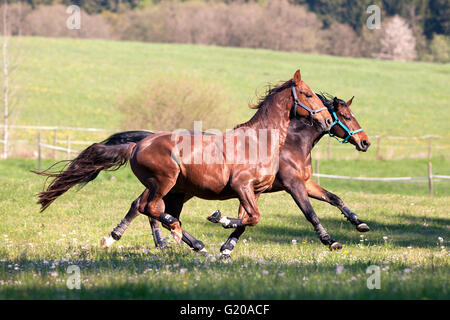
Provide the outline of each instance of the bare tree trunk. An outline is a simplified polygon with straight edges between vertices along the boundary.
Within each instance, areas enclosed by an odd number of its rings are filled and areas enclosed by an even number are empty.
[[[19,15],[18,13],[19,17],[18,30],[18,36],[19,38],[22,34],[22,21],[23,23],[22,18],[22,1],[20,1],[18,2],[19,10]]]
[[[3,63],[4,85],[3,91],[4,97],[4,117],[3,152],[3,157],[5,160],[8,156],[8,123],[9,115],[8,86],[8,42],[8,36],[9,38],[7,27],[7,13],[8,5],[7,0],[4,1],[3,16]]]

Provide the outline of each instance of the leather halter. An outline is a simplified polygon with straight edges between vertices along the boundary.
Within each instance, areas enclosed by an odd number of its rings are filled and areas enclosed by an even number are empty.
[[[313,116],[318,113],[324,110],[327,110],[327,108],[325,107],[320,108],[316,110],[313,110],[308,107],[299,101],[297,96],[295,88],[295,84],[293,82],[292,87],[292,92],[294,100],[294,116],[298,115],[297,114],[296,109],[297,111],[297,106],[299,106],[309,112],[310,123],[312,126],[313,122]]]

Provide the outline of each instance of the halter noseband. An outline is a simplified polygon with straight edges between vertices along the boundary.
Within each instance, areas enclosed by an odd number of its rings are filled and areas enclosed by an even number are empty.
[[[292,87],[292,92],[294,100],[294,116],[296,116],[297,112],[296,113],[297,107],[298,106],[299,106],[309,112],[310,122],[311,126],[313,123],[313,116],[321,111],[326,110],[328,109],[326,107],[322,107],[322,108],[316,110],[312,110],[308,107],[299,101],[297,96],[295,88],[295,84],[293,82]]]
[[[328,132],[328,133],[330,137],[334,137],[337,141],[343,144],[346,143],[348,143],[349,138],[355,134],[364,130],[361,128],[357,130],[351,131],[345,124],[340,121],[336,114],[334,110],[329,110],[334,120]],[[339,138],[332,134],[331,131],[331,130],[334,125],[339,125],[347,134],[347,135],[343,140],[339,140]]]

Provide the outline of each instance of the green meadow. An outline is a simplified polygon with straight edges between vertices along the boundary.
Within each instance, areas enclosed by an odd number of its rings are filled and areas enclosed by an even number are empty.
[[[361,183],[350,189],[345,181],[329,183],[326,179],[321,182],[323,186],[337,193],[372,229],[369,233],[361,234],[345,220],[338,210],[324,203],[313,200],[313,205],[321,221],[330,234],[344,245],[342,250],[333,252],[319,242],[312,228],[288,194],[282,193],[263,195],[258,203],[262,213],[262,221],[244,234],[233,252],[231,261],[224,261],[218,256],[219,248],[231,232],[207,221],[206,217],[217,208],[230,216],[236,215],[238,204],[236,200],[218,201],[191,200],[186,204],[182,216],[183,227],[206,244],[210,257],[194,253],[186,246],[175,244],[167,230],[162,231],[169,242],[169,249],[159,250],[154,247],[148,220],[144,215],[136,218],[122,238],[107,250],[99,249],[99,240],[114,228],[124,216],[132,200],[140,194],[142,187],[136,180],[128,167],[114,173],[101,174],[99,178],[79,191],[69,191],[44,212],[40,214],[33,195],[41,189],[43,181],[28,170],[36,167],[36,161],[11,159],[0,163],[0,213],[2,217],[0,228],[0,298],[6,299],[200,299],[450,299],[448,285],[450,270],[448,249],[450,197],[447,184],[439,186],[438,191],[442,196],[428,197],[424,184],[411,184],[409,191],[399,187],[391,192],[383,192],[383,185],[373,186],[368,190]],[[372,265],[380,267],[380,289],[368,290],[366,269]],[[71,275],[67,271],[70,264],[80,267],[81,290],[69,290],[66,284]],[[332,165],[324,160],[324,166]]]
[[[43,188],[44,180],[28,171],[37,167],[36,159],[11,158],[0,163],[0,299],[366,299],[449,299],[450,271],[448,245],[450,234],[450,183],[434,182],[434,197],[429,197],[427,183],[385,183],[320,179],[321,185],[336,194],[372,228],[370,232],[361,234],[334,208],[325,203],[311,200],[319,218],[332,237],[344,245],[342,250],[333,252],[319,242],[312,228],[289,195],[285,192],[260,196],[259,204],[262,214],[261,222],[242,236],[229,261],[219,259],[219,248],[231,232],[207,221],[206,217],[217,208],[229,216],[237,214],[238,200],[220,201],[191,200],[186,204],[181,217],[184,228],[204,242],[211,255],[206,257],[174,242],[167,231],[163,231],[169,242],[169,247],[162,251],[154,247],[147,217],[140,216],[132,223],[122,239],[106,250],[98,248],[101,237],[108,234],[124,216],[132,201],[144,190],[128,167],[112,173],[105,173],[79,191],[71,190],[41,214],[34,195]],[[64,39],[30,38],[13,38],[11,42],[12,54],[17,53],[17,67],[11,74],[11,83],[18,102],[13,116],[15,124],[105,128],[113,131],[121,129],[123,116],[117,109],[118,98],[140,89],[154,77],[179,78],[201,83],[212,82],[221,92],[209,92],[226,96],[229,109],[224,115],[231,126],[249,119],[254,112],[246,106],[255,99],[255,91],[263,93],[266,85],[289,79],[298,67],[305,81],[316,91],[326,91],[345,99],[356,96],[351,109],[368,135],[417,136],[432,134],[441,136],[433,152],[433,174],[450,175],[448,140],[450,65],[397,62],[310,55],[259,50],[198,46]],[[427,176],[427,160],[415,158],[375,160],[374,146],[368,153],[357,153],[353,146],[333,150],[333,157],[327,160],[325,138],[320,147],[320,173],[366,177]],[[81,289],[70,290],[66,283],[71,275],[67,271],[72,264],[80,268]],[[367,268],[374,265],[380,267],[380,289],[369,289]],[[34,142],[36,132],[23,132]],[[50,166],[53,160],[43,160],[42,168]],[[95,139],[104,139],[108,133],[98,133]],[[426,153],[426,143],[418,148]],[[386,145],[383,154],[390,153]],[[332,139],[333,148],[339,144]]]
[[[12,57],[18,67],[11,74],[11,80],[21,101],[17,109],[17,123],[115,129],[121,128],[121,114],[117,112],[117,98],[142,87],[154,77],[174,77],[215,83],[227,96],[231,115],[223,115],[230,118],[229,126],[248,120],[255,111],[247,107],[249,102],[255,101],[255,93],[263,94],[266,86],[290,79],[298,68],[302,71],[302,78],[313,90],[327,92],[347,100],[355,96],[353,111],[369,135],[417,136],[427,134],[449,136],[448,126],[450,65],[385,61],[313,55],[260,50],[204,46],[42,38],[14,38],[11,45]]]

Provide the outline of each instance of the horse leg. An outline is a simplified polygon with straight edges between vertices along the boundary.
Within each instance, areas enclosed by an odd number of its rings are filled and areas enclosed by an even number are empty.
[[[148,217],[152,232],[152,234],[154,242],[156,248],[164,248],[168,245],[167,244],[163,238],[162,235],[159,221],[154,219],[150,217]]]
[[[105,249],[111,246],[114,242],[119,240],[130,224],[139,214],[138,207],[142,195],[132,202],[129,210],[124,218],[108,235],[109,236],[104,236],[101,240],[101,248]]]
[[[170,214],[175,218],[179,220],[180,215],[183,207],[183,204],[193,197],[180,193],[170,193],[165,196],[163,200],[165,205],[165,211]],[[182,241],[195,251],[199,251],[206,254],[207,252],[203,243],[203,242],[190,235],[186,230],[182,230]],[[159,229],[159,222],[154,219],[149,217],[151,224],[152,230]],[[181,226],[181,220],[180,223]]]
[[[177,197],[169,193],[163,199],[165,206],[165,211],[170,214],[174,217],[178,219],[182,208],[183,203],[181,201],[181,207],[179,201],[177,201]],[[167,246],[166,242],[163,240],[159,221],[149,216],[148,218],[150,224],[155,245],[155,247],[159,247],[163,248]],[[181,226],[181,221],[180,224]]]
[[[254,194],[253,188],[249,185],[245,186],[239,186],[234,190],[237,192],[240,203],[246,212],[248,214],[241,218],[229,218],[225,216],[222,216],[219,210],[216,211],[207,218],[210,221],[214,223],[220,223],[225,228],[236,228],[248,226],[255,226],[260,220],[261,216],[259,210],[257,206],[256,200],[258,196]]]
[[[287,192],[291,195],[296,203],[302,211],[307,219],[313,226],[320,240],[324,245],[328,245],[332,250],[337,250],[342,248],[341,244],[332,239],[320,222],[309,200],[307,191],[304,182],[299,179],[290,179],[288,183],[285,183],[285,187]]]
[[[246,228],[247,227],[237,227],[232,233],[221,247],[220,249],[222,257],[225,258],[230,258],[230,256],[241,235],[245,232]],[[242,205],[240,205],[239,208],[238,214],[238,218],[243,219],[246,213]]]
[[[367,224],[361,221],[355,213],[350,210],[338,196],[326,190],[312,180],[310,179],[305,182],[306,189],[309,196],[318,200],[324,201],[338,208],[345,217],[354,225],[355,225],[357,230],[361,232],[371,231]]]
[[[161,222],[163,226],[170,230],[173,236],[177,242],[181,242],[182,236],[182,229],[179,220],[165,211],[165,204],[163,199],[168,193],[174,185],[176,181],[176,176],[171,179],[165,176],[158,179],[154,177],[147,179],[146,183],[147,189],[146,196],[141,198],[138,208],[139,212]]]

